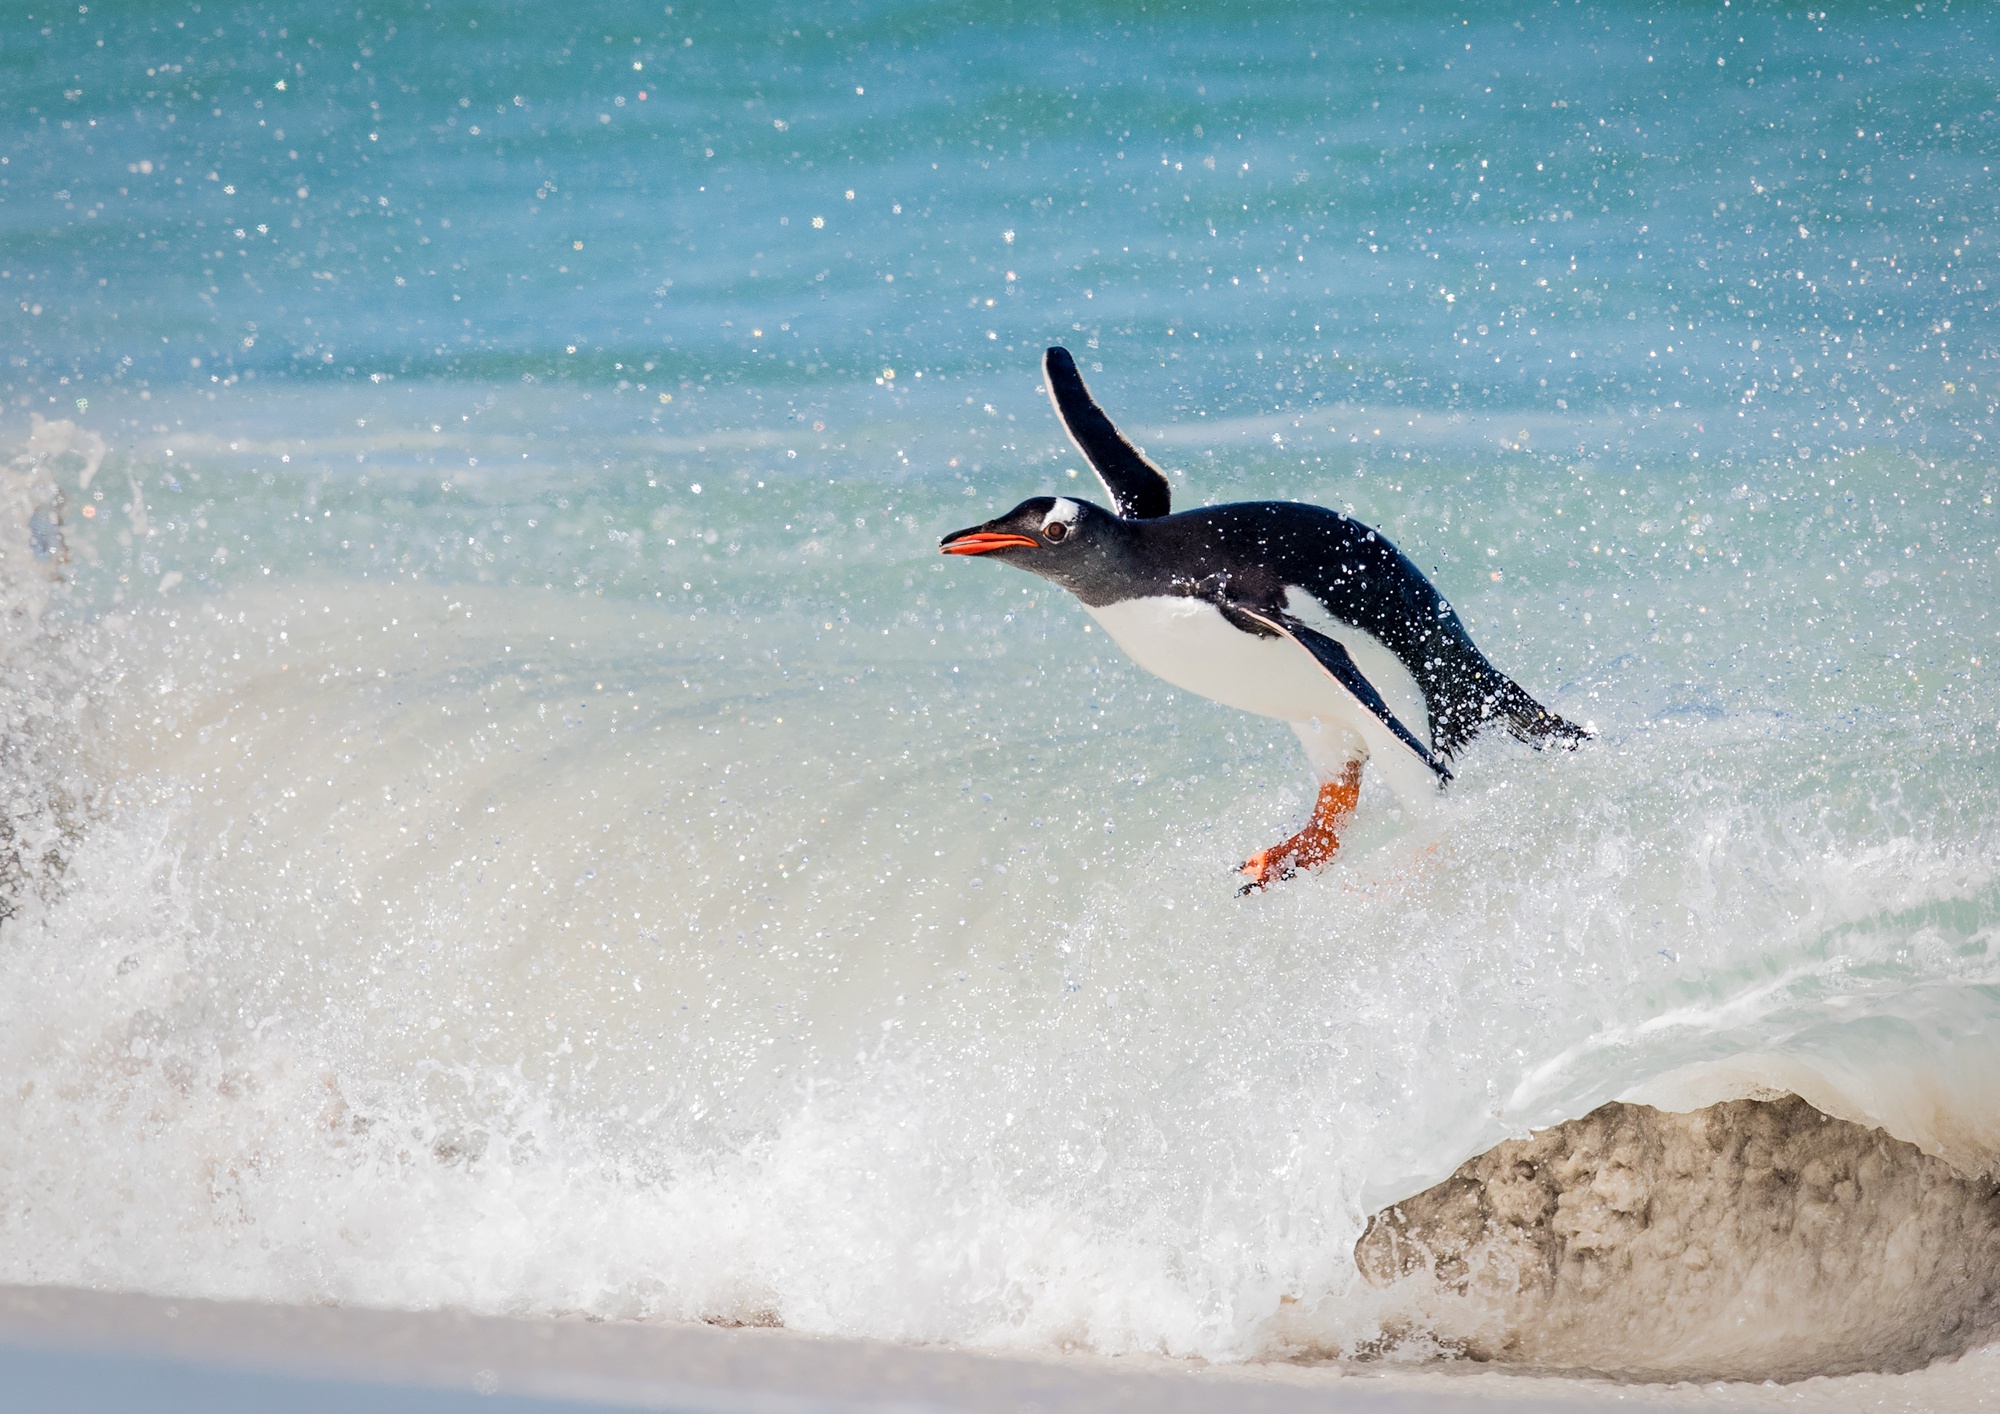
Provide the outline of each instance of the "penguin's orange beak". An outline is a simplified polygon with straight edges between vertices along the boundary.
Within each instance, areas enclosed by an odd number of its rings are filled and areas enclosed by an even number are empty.
[[[1038,548],[1039,542],[1028,536],[1012,533],[969,530],[946,537],[940,547],[942,553],[958,555],[979,555],[1010,547]]]

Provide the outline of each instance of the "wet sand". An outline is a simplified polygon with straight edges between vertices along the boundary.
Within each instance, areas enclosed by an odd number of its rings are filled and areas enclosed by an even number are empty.
[[[1507,1374],[1465,1366],[1210,1366],[1152,1359],[1028,1359],[803,1335],[782,1330],[492,1317],[449,1311],[408,1312],[182,1299],[53,1287],[0,1286],[0,1389],[34,1390],[78,1409],[139,1407],[118,1391],[144,1391],[144,1408],[371,1408],[423,1411],[613,1407],[792,1414],[850,1411],[1148,1411],[1152,1414],[1288,1414],[1292,1411],[1598,1410],[1637,1404],[1749,1410],[1972,1410],[2000,1407],[2000,1346],[1905,1376],[1858,1375],[1781,1385],[1633,1385],[1552,1375]]]

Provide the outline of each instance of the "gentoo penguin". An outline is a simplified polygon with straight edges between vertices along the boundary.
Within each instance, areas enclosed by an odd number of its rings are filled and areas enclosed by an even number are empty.
[[[1303,831],[1241,864],[1245,893],[1330,860],[1357,801],[1363,762],[1373,761],[1401,800],[1416,805],[1453,779],[1447,761],[1496,718],[1524,742],[1572,745],[1589,734],[1545,708],[1484,658],[1453,610],[1412,561],[1374,529],[1332,510],[1302,503],[1243,502],[1172,513],[1166,476],[1119,432],[1091,397],[1069,352],[1057,346],[1044,355],[1045,384],[1060,420],[1109,493],[1113,510],[1073,497],[1036,496],[997,519],[943,537],[944,554],[992,557],[1039,575],[1075,594],[1112,639],[1139,664],[1177,687],[1293,725],[1321,785],[1312,818]]]

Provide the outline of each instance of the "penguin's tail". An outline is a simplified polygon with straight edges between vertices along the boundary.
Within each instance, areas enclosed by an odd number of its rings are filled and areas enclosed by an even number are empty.
[[[1488,720],[1499,719],[1516,738],[1540,750],[1551,745],[1571,750],[1582,741],[1590,739],[1591,733],[1545,707],[1505,675],[1495,671],[1487,684],[1482,705]]]

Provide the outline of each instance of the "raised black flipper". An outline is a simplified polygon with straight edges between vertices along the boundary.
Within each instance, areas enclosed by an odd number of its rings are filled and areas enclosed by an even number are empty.
[[[1165,474],[1125,439],[1091,397],[1069,352],[1059,346],[1047,349],[1044,360],[1045,383],[1056,410],[1067,431],[1110,494],[1116,512],[1125,519],[1157,518],[1170,513],[1171,490]]]
[[[1388,730],[1391,735],[1436,776],[1440,788],[1453,779],[1451,771],[1394,714],[1373,684],[1363,675],[1343,645],[1288,614],[1260,609],[1232,601],[1223,608],[1226,616],[1246,620],[1293,641],[1310,654],[1329,675]]]

